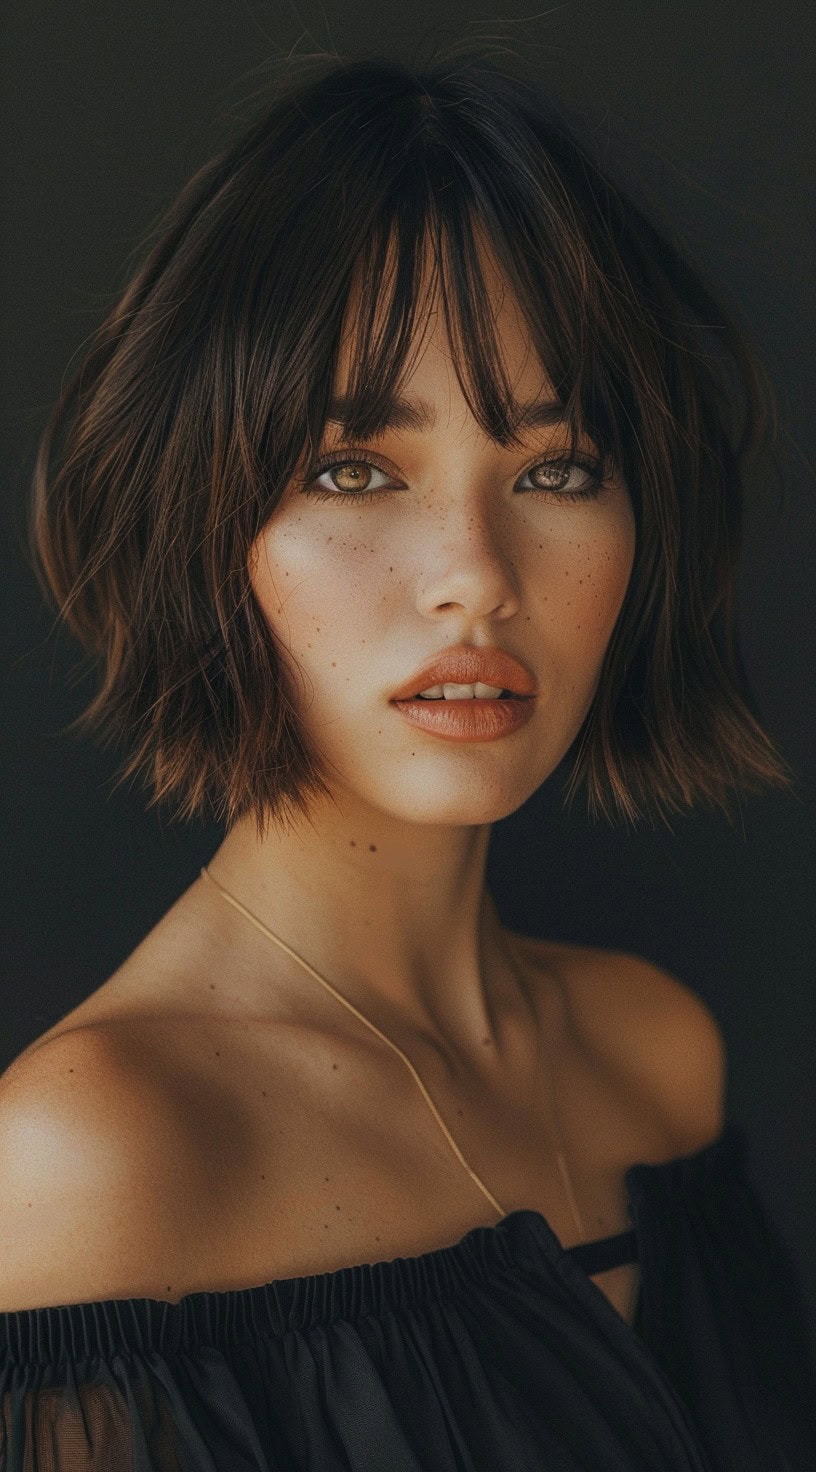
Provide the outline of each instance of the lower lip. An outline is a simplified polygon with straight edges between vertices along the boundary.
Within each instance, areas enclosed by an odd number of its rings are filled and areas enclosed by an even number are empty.
[[[414,698],[392,702],[407,721],[415,727],[448,741],[487,741],[508,735],[525,724],[533,716],[534,698],[520,699],[500,699],[422,700]]]

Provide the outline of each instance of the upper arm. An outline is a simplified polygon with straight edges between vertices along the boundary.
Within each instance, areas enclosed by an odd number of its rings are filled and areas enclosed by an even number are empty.
[[[692,989],[652,962],[634,954],[581,948],[581,963],[570,977],[569,1000],[583,1042],[610,1076],[663,1121],[678,1154],[692,1153],[719,1137],[724,1126],[727,1073],[727,1056],[723,1035],[713,1012]]]
[[[88,1027],[63,1033],[18,1058],[0,1079],[0,1312],[106,1298],[156,1295],[157,1264],[176,1259],[184,1205],[184,1145],[150,1078],[129,1064],[120,1042],[103,1029]]]

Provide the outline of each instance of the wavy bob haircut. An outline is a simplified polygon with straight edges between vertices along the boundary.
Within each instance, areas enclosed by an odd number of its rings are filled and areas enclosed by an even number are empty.
[[[71,726],[125,738],[129,749],[119,782],[140,771],[153,803],[172,802],[180,819],[207,816],[229,825],[251,811],[259,829],[332,790],[319,753],[311,748],[286,691],[281,656],[249,582],[248,557],[288,481],[322,442],[349,293],[361,304],[346,430],[355,443],[376,433],[400,387],[417,314],[422,255],[430,246],[460,385],[475,419],[501,446],[516,445],[515,406],[496,348],[476,238],[486,238],[522,306],[532,342],[575,437],[586,432],[628,485],[636,521],[636,558],[593,701],[576,739],[566,799],[585,786],[590,814],[631,822],[704,803],[729,812],[731,788],[793,787],[793,774],[756,718],[735,632],[735,589],[745,469],[765,443],[774,394],[744,334],[670,240],[614,182],[517,58],[507,68],[478,50],[412,68],[396,60],[320,53],[279,68],[261,116],[192,177],[139,252],[144,257],[53,408],[36,456],[27,534],[37,578],[102,673],[94,700]]]

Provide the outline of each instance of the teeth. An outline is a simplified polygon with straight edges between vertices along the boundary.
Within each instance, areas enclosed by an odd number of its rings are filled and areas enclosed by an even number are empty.
[[[501,697],[502,687],[493,687],[477,681],[474,685],[449,683],[437,685],[419,693],[421,697],[431,699],[440,699],[445,698],[450,700],[474,698],[488,699]]]

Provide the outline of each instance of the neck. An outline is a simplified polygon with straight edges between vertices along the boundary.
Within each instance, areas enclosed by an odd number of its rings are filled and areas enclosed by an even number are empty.
[[[507,941],[492,899],[484,884],[490,826],[405,825],[374,818],[351,820],[333,806],[288,830],[270,827],[261,839],[251,819],[243,819],[232,829],[207,865],[214,878],[257,918],[383,1030],[426,1034],[464,1055],[486,1056],[485,1039],[494,1044],[512,970]],[[268,977],[271,943],[226,901],[216,922],[232,952],[237,946],[243,963],[237,971],[258,994],[252,1001],[263,1006],[263,976]],[[302,968],[277,948],[282,974],[300,989],[307,980]]]

